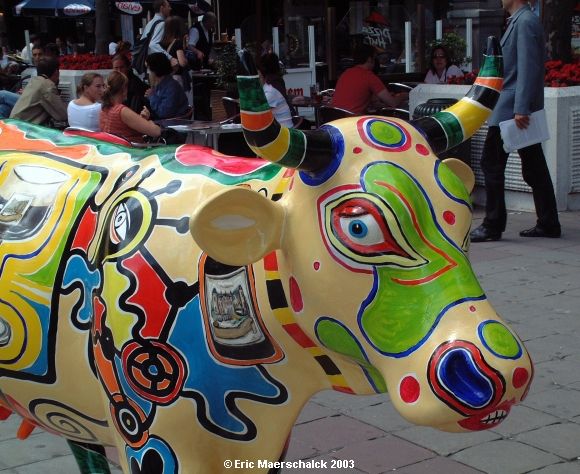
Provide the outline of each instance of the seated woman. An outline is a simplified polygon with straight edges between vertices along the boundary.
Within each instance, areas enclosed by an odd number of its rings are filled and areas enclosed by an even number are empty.
[[[188,111],[189,105],[187,97],[182,87],[177,81],[173,79],[173,73],[170,61],[164,53],[152,53],[147,57],[146,62],[149,74],[149,82],[152,87],[146,94],[149,100],[150,108],[152,116],[156,119],[163,119],[182,116]]]
[[[447,84],[447,80],[452,77],[458,76],[462,77],[464,75],[460,68],[450,63],[449,56],[445,47],[441,45],[437,45],[432,49],[430,66],[425,78],[424,82],[428,84]]]
[[[285,85],[280,71],[278,58],[275,53],[270,53],[261,56],[260,60],[257,65],[258,73],[266,98],[275,118],[280,124],[290,128],[293,128],[292,114],[289,104],[285,97]]]
[[[77,89],[78,99],[69,102],[67,109],[69,127],[80,128],[93,131],[100,131],[99,120],[101,109],[101,101],[104,91],[104,81],[102,76],[97,73],[86,73],[82,76]]]
[[[127,96],[128,79],[125,75],[116,71],[112,71],[107,78],[107,88],[103,94],[102,103],[102,109],[100,117],[100,125],[101,131],[121,136],[132,142],[143,142],[143,136],[147,135],[151,137],[159,137],[161,133],[160,127],[150,120],[148,110],[144,109],[140,115],[136,113],[123,103]]]

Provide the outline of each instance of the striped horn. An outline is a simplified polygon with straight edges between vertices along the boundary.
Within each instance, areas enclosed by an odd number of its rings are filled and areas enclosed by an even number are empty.
[[[452,106],[431,116],[412,120],[410,123],[420,130],[426,138],[435,154],[443,152],[457,145],[470,138],[481,126],[487,120],[498,100],[503,81],[503,62],[499,41],[495,37],[489,36],[487,46],[487,52],[484,56],[484,63],[477,78],[465,97]]]
[[[282,126],[275,120],[260,83],[258,76],[237,76],[240,97],[241,121],[246,141],[252,150],[260,157],[285,167],[315,172],[325,169],[333,161],[334,149],[330,134],[321,130],[303,131]]]

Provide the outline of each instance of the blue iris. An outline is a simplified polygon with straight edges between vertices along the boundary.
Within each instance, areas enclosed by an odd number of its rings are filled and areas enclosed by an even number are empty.
[[[354,236],[358,238],[361,238],[366,236],[368,232],[368,229],[366,225],[363,221],[356,219],[358,220],[353,220],[349,225],[349,232]]]

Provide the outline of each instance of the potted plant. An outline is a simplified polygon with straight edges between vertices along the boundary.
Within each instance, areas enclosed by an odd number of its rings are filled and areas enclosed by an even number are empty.
[[[228,42],[223,44],[220,48],[216,50],[216,55],[214,63],[218,77],[216,85],[225,90],[228,97],[237,96],[237,89],[236,76],[238,69],[238,63],[239,59],[235,43]]]

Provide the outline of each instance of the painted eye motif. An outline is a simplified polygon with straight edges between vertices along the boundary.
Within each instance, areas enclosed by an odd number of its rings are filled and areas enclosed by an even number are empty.
[[[130,227],[130,214],[125,201],[116,208],[114,212],[112,229],[111,236],[115,243],[118,243],[126,239],[127,235],[127,232]]]
[[[347,200],[335,207],[332,211],[332,230],[337,239],[348,248],[357,254],[366,256],[390,254],[409,258],[409,254],[401,248],[394,238],[380,210],[372,202],[359,198]]]
[[[108,239],[103,242],[106,247],[103,252],[108,260],[113,260],[122,256],[127,256],[139,248],[141,244],[146,238],[153,224],[154,214],[155,210],[146,196],[136,190],[131,190],[124,193],[120,196],[112,203],[110,212],[108,215],[109,219],[108,228]]]

